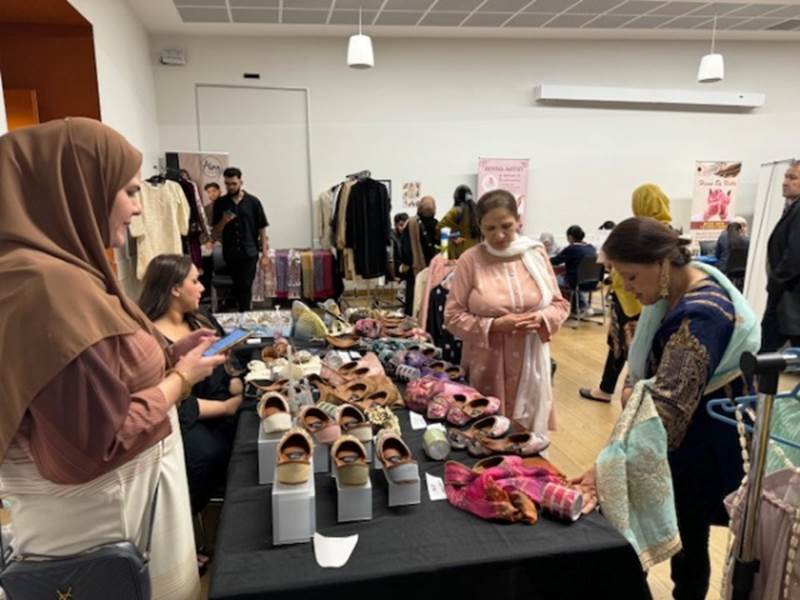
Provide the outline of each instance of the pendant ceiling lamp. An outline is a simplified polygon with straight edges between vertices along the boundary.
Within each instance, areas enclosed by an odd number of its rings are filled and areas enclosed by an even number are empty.
[[[371,38],[362,34],[362,9],[359,7],[359,31],[357,35],[352,35],[349,39],[347,58],[348,66],[352,68],[361,69],[367,69],[374,66],[374,56]]]
[[[721,81],[724,77],[724,62],[723,55],[715,52],[716,17],[715,15],[713,23],[711,49],[712,52],[702,57],[699,67],[697,78],[699,83],[712,83]]]

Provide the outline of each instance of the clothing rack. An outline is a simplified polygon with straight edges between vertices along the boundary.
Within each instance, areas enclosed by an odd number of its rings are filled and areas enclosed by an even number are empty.
[[[371,170],[362,170],[355,173],[350,174],[346,176],[346,179],[351,179],[362,180],[367,178],[371,178]]]
[[[799,386],[790,394],[777,394],[779,375],[789,367],[800,365],[800,349],[791,349],[783,353],[773,353],[758,355],[744,353],[741,358],[740,367],[747,378],[757,377],[758,396],[746,396],[733,400],[710,401],[706,408],[711,417],[719,421],[736,425],[735,421],[718,413],[713,409],[720,407],[727,412],[735,411],[737,404],[756,403],[757,414],[753,427],[748,427],[752,432],[751,463],[742,530],[737,547],[733,575],[732,600],[748,600],[753,589],[755,575],[759,569],[759,562],[754,555],[755,530],[758,519],[768,447],[770,439],[800,449],[800,444],[770,435],[773,407],[776,399],[798,398]]]

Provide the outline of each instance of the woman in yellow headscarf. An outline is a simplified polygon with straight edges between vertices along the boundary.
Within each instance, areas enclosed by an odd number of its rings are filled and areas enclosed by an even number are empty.
[[[611,272],[610,313],[611,317],[608,334],[609,349],[600,385],[595,389],[581,388],[579,392],[582,398],[602,402],[610,402],[614,392],[618,378],[626,362],[629,343],[632,339],[637,321],[642,308],[635,296],[625,290],[622,278],[615,270]],[[638,186],[632,194],[632,209],[634,216],[655,218],[666,225],[671,224],[670,200],[658,185],[649,183]]]

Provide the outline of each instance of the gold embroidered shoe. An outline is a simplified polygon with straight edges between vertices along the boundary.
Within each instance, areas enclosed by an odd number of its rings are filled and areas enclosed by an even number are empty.
[[[276,477],[278,482],[289,485],[299,485],[307,482],[311,476],[311,458],[313,450],[313,441],[305,430],[298,428],[293,428],[285,433],[276,447],[277,457]]]

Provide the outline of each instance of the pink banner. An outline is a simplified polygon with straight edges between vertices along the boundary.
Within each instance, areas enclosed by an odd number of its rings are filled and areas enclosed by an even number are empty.
[[[484,193],[499,189],[509,191],[516,198],[520,215],[524,217],[528,192],[529,159],[513,159],[479,158],[478,177],[478,188],[477,197],[480,198]]]
[[[742,167],[742,162],[706,161],[697,161],[696,166],[691,218],[691,233],[694,240],[698,242],[705,241],[715,241],[726,227],[728,222],[736,215],[736,194],[739,174]]]

